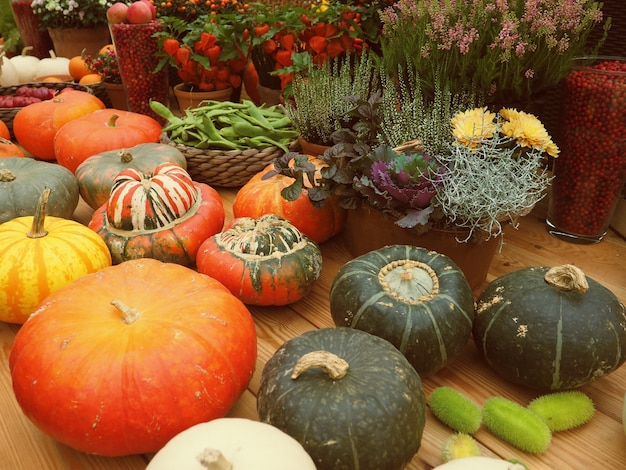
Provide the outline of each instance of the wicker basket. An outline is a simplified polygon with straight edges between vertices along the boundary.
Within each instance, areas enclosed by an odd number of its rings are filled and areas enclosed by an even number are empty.
[[[60,91],[66,88],[71,88],[93,94],[93,90],[86,86],[69,82],[31,82],[12,86],[0,87],[0,96],[14,95],[17,89],[23,86],[34,87],[45,87],[59,91]],[[21,107],[15,107],[13,108],[0,108],[0,119],[8,126],[12,138],[15,138],[13,131],[13,120],[16,114],[23,108]]]
[[[166,134],[161,134],[161,141],[178,149],[185,157],[187,161],[187,171],[194,181],[218,187],[240,187],[247,183],[252,177],[261,171],[270,163],[284,154],[282,149],[274,146],[262,149],[227,150],[217,149],[200,149],[171,142]],[[298,142],[292,142],[289,147],[294,151],[298,149]]]

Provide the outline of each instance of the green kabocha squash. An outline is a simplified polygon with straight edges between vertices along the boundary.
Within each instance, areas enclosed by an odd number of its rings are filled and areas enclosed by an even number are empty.
[[[185,156],[177,149],[167,144],[151,143],[143,143],[130,148],[126,148],[99,153],[88,158],[79,165],[75,173],[79,185],[80,193],[85,202],[93,209],[97,209],[107,202],[114,181],[118,174],[124,170],[131,168],[144,173],[151,173],[159,165],[163,163],[172,163],[186,170],[187,164]]]
[[[346,326],[362,330],[386,339],[402,352],[422,377],[433,375],[447,365],[459,355],[471,336],[474,308],[472,291],[461,269],[447,256],[418,247],[406,245],[392,245],[366,253],[346,263],[336,274],[330,293],[330,307],[332,318],[337,326]]]
[[[0,159],[0,223],[19,217],[35,215],[40,197],[45,188],[50,188],[51,192],[47,204],[47,215],[67,219],[71,218],[78,204],[79,198],[79,186],[73,173],[67,169],[57,164],[37,160],[30,158],[9,157]]]
[[[543,391],[556,391],[577,388],[615,371],[626,361],[626,312],[624,306],[611,291],[587,276],[577,267],[570,265],[551,267],[530,267],[506,274],[494,280],[480,295],[477,301],[473,332],[475,343],[489,365],[498,374],[509,381]]]
[[[269,360],[263,369],[257,400],[259,419],[280,429],[299,441],[313,459],[318,470],[402,470],[419,449],[425,422],[425,399],[420,377],[402,354],[386,340],[359,330],[340,327],[309,331],[284,343]]]

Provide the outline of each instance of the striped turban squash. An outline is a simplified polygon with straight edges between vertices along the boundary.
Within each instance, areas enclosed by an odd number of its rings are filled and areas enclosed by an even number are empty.
[[[174,164],[164,163],[157,166],[151,174],[134,169],[123,170],[114,180],[108,201],[95,211],[89,226],[101,236],[109,248],[114,265],[132,259],[151,258],[187,266],[194,266],[196,254],[201,243],[207,238],[219,232],[223,227],[225,214],[221,197],[211,186],[193,181],[185,170]]]

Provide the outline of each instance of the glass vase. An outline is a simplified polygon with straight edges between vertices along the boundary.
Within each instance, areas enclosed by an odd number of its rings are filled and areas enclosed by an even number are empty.
[[[109,25],[118,60],[118,65],[127,96],[129,111],[147,115],[164,124],[164,119],[150,109],[150,100],[154,100],[168,106],[169,100],[168,70],[164,68],[158,72],[154,72],[159,62],[159,57],[155,56],[159,50],[158,39],[152,36],[162,28],[158,20],[145,24],[130,24],[122,23]]]
[[[626,58],[616,57],[589,57],[576,59],[576,65],[564,81],[562,100],[561,152],[554,162],[554,176],[549,203],[547,222],[548,231],[558,238],[575,243],[588,244],[600,242],[606,233],[626,179]]]

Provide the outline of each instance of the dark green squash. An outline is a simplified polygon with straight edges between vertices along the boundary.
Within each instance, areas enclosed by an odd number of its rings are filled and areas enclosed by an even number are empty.
[[[433,375],[451,362],[459,355],[470,338],[474,312],[474,303],[471,289],[461,269],[447,256],[418,247],[406,245],[394,245],[371,251],[348,262],[336,274],[330,293],[330,308],[332,317],[336,325],[359,329],[386,339],[399,349],[422,377]]]
[[[0,223],[22,216],[33,216],[36,211],[40,197],[46,187],[51,189],[46,211],[48,215],[67,219],[71,219],[79,201],[79,186],[75,176],[72,172],[58,164],[36,160],[32,158],[9,157],[0,159]]]
[[[257,407],[260,420],[276,427],[299,441],[312,458],[319,470],[402,470],[419,449],[425,422],[425,399],[420,378],[404,356],[387,341],[359,330],[338,327],[309,331],[284,343],[269,360],[263,369],[257,400]]]
[[[491,368],[502,377],[512,382],[543,391],[556,391],[577,388],[615,371],[626,361],[626,312],[624,307],[612,292],[594,280],[586,277],[580,269],[570,265],[551,267],[530,267],[506,274],[494,280],[478,297],[473,333],[476,345]]]

